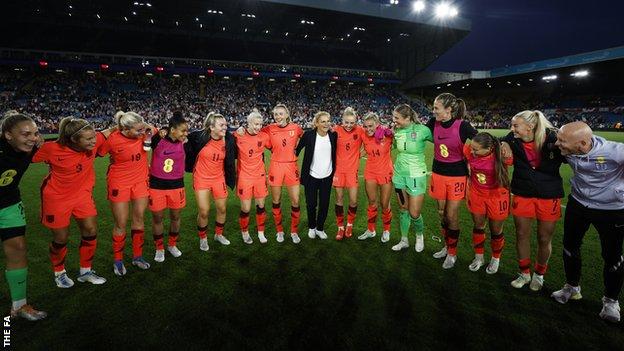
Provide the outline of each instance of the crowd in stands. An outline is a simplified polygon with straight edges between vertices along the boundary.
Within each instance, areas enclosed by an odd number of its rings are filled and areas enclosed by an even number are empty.
[[[164,126],[175,110],[181,110],[188,116],[193,129],[201,128],[204,117],[211,111],[216,111],[228,117],[229,127],[233,129],[244,123],[246,116],[255,107],[267,118],[267,122],[271,121],[270,110],[276,103],[283,103],[290,108],[293,121],[308,128],[313,114],[320,110],[328,111],[333,117],[333,123],[339,123],[341,111],[349,105],[362,115],[370,111],[378,113],[385,124],[391,124],[393,107],[404,102],[410,103],[424,122],[431,117],[431,101],[410,98],[403,94],[396,85],[337,82],[298,80],[294,83],[289,80],[248,79],[243,77],[232,77],[228,78],[209,76],[202,79],[193,75],[183,75],[179,77],[138,74],[88,74],[84,72],[34,72],[3,69],[0,73],[0,112],[15,109],[33,115],[43,132],[55,133],[60,117],[73,116],[89,119],[98,129],[109,126],[116,111],[135,111],[143,116],[150,123],[158,127]],[[596,129],[612,128],[616,122],[606,121],[601,112],[567,112],[556,108],[558,101],[549,101],[490,98],[481,99],[467,98],[467,118],[475,127],[492,129],[509,128],[511,117],[524,109],[542,109],[556,127],[575,120],[583,120]],[[616,99],[601,100],[595,97],[584,102],[591,107],[607,102],[612,106],[618,104]]]
[[[617,106],[624,106],[624,100],[618,105],[618,99],[614,98],[585,97],[572,99],[563,97],[557,99],[545,98],[537,95],[523,98],[513,97],[494,97],[466,98],[467,110],[467,117],[475,127],[490,129],[506,129],[510,128],[511,119],[515,114],[524,110],[541,110],[555,127],[559,127],[567,123],[575,121],[584,121],[594,129],[611,129],[620,121],[624,120],[624,108]],[[609,111],[598,111],[598,108],[609,108]]]
[[[137,75],[106,75],[79,73],[54,73],[33,75],[23,72],[3,72],[0,76],[0,111],[15,109],[34,115],[42,129],[54,132],[58,120],[64,116],[74,116],[91,120],[98,127],[104,127],[111,123],[112,117],[118,110],[135,111],[145,117],[148,122],[158,126],[163,126],[175,110],[181,110],[190,116],[192,128],[200,128],[204,117],[212,110],[228,116],[231,129],[238,127],[253,108],[258,108],[267,118],[271,108],[278,102],[286,104],[290,108],[293,121],[307,127],[315,111],[324,110],[330,112],[337,122],[341,112],[348,105],[363,113],[373,111],[383,116],[386,123],[390,122],[392,108],[406,99],[394,85],[378,85],[337,83],[302,81],[269,81],[265,79],[248,80],[241,77],[226,79],[219,77],[208,77],[201,79],[196,76],[164,77]]]

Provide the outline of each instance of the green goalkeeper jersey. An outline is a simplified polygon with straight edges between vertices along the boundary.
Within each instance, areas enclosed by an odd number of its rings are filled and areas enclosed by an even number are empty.
[[[429,128],[424,125],[412,123],[411,125],[405,128],[396,128],[394,138],[393,145],[397,151],[396,160],[394,164],[394,175],[398,176],[413,177],[411,178],[426,176],[427,168],[425,161],[425,149],[426,141],[433,142],[432,134]]]

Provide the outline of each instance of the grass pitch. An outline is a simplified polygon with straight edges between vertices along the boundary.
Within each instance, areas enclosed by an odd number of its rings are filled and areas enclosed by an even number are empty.
[[[93,268],[109,280],[101,286],[77,283],[72,289],[60,289],[55,286],[47,248],[52,235],[39,223],[39,187],[47,169],[46,165],[33,164],[21,183],[24,203],[27,211],[29,256],[29,301],[50,314],[46,320],[34,323],[13,319],[11,326],[11,345],[17,349],[200,349],[311,349],[332,347],[336,349],[487,349],[503,348],[524,349],[622,349],[624,344],[623,326],[608,324],[599,319],[602,291],[602,262],[597,234],[593,228],[587,233],[583,247],[583,299],[562,305],[549,298],[551,292],[560,288],[564,282],[562,255],[562,221],[558,224],[553,243],[553,253],[543,292],[535,293],[526,288],[518,290],[509,286],[517,271],[514,228],[511,216],[505,225],[506,243],[499,272],[491,277],[482,269],[474,274],[467,268],[473,257],[471,234],[472,222],[465,206],[461,210],[461,232],[458,250],[458,261],[454,269],[442,270],[442,262],[430,256],[443,245],[431,237],[439,234],[439,221],[433,200],[427,196],[423,210],[425,222],[425,252],[418,254],[413,250],[414,238],[410,238],[411,249],[397,253],[389,250],[400,238],[396,210],[390,243],[381,244],[378,237],[362,242],[354,238],[340,242],[333,240],[336,231],[332,204],[326,227],[330,240],[308,239],[303,191],[301,197],[300,245],[288,241],[277,243],[269,204],[266,231],[269,243],[261,245],[255,236],[253,245],[243,244],[237,223],[239,206],[236,196],[230,193],[225,234],[233,243],[225,248],[209,238],[210,252],[199,251],[195,226],[196,210],[190,176],[186,178],[188,203],[183,215],[179,247],[184,255],[176,259],[167,253],[165,263],[153,262],[154,247],[151,238],[151,216],[146,214],[146,242],[143,255],[153,264],[149,271],[141,271],[130,265],[131,249],[129,238],[126,247],[127,276],[120,278],[113,275],[111,241],[112,219],[106,196],[105,175],[108,157],[96,161],[97,182],[94,194],[99,212],[99,241]],[[72,223],[73,234],[68,247],[66,266],[70,277],[77,277],[79,234]],[[361,182],[354,236],[366,230],[366,196]],[[289,224],[290,206],[284,191],[282,205],[286,229]],[[8,287],[2,282],[0,306],[9,307]],[[571,169],[563,165],[561,171],[568,194]],[[624,142],[624,133],[599,133],[611,140]],[[432,144],[427,149],[428,164],[431,164]],[[255,234],[255,219],[252,212],[251,231]],[[507,131],[493,131],[499,136]],[[489,260],[488,243],[485,258]]]

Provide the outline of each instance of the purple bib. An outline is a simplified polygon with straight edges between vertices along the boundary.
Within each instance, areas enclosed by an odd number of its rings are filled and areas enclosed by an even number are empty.
[[[172,142],[164,137],[159,142],[157,146],[153,151],[152,155],[150,171],[151,175],[158,178],[170,180],[179,179],[184,177],[185,157],[184,144],[181,142]]]
[[[460,136],[460,128],[462,121],[458,119],[454,121],[450,128],[443,128],[440,122],[436,121],[435,123],[433,136],[434,138],[434,156],[437,161],[445,163],[451,163],[458,162],[463,160],[463,145]]]

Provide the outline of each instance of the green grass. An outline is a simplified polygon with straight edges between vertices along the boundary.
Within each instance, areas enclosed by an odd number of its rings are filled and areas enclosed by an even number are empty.
[[[230,195],[225,233],[233,243],[226,248],[210,240],[210,252],[199,251],[195,227],[196,208],[190,178],[187,174],[188,205],[184,212],[180,248],[183,254],[178,260],[167,254],[165,263],[153,263],[150,271],[139,271],[126,260],[128,274],[121,279],[112,273],[111,216],[105,194],[105,173],[108,159],[98,159],[95,196],[99,213],[99,241],[93,268],[109,280],[102,287],[77,283],[72,289],[58,289],[54,284],[47,249],[52,234],[39,224],[39,186],[48,169],[43,165],[32,165],[21,185],[28,218],[29,272],[29,301],[50,313],[48,319],[36,323],[14,320],[11,327],[12,346],[22,349],[51,349],[172,348],[186,345],[193,349],[311,349],[333,345],[337,349],[451,349],[489,349],[507,347],[530,349],[562,348],[621,349],[624,342],[621,326],[609,325],[599,319],[602,291],[602,262],[597,234],[593,228],[587,234],[583,248],[583,299],[561,306],[548,297],[564,283],[562,257],[562,222],[558,224],[553,243],[553,254],[543,293],[513,289],[509,284],[516,274],[515,236],[511,219],[506,224],[506,245],[498,274],[491,276],[482,270],[474,274],[466,268],[472,259],[471,234],[472,222],[464,206],[461,211],[461,232],[458,261],[455,268],[447,271],[430,255],[443,245],[431,238],[439,233],[439,222],[433,200],[427,197],[424,207],[426,248],[420,255],[412,249],[395,254],[389,247],[399,240],[397,215],[393,221],[391,241],[383,245],[377,238],[363,243],[354,238],[342,242],[307,239],[305,205],[302,192],[301,244],[276,243],[270,210],[267,223],[268,244],[245,245],[240,238],[238,223],[239,202]],[[70,277],[77,277],[79,236],[74,225],[66,265]],[[361,234],[366,228],[366,197],[361,183],[355,234]],[[153,247],[148,213],[145,256],[152,263]],[[2,282],[0,306],[9,306],[8,289]],[[330,209],[327,228],[331,239],[335,235],[334,216]],[[568,193],[571,170],[565,165],[561,170]],[[624,141],[624,133],[600,133],[611,140]],[[289,223],[289,205],[285,192],[283,202],[285,225]],[[131,254],[131,246],[127,241],[126,258]],[[432,149],[430,145],[427,151],[430,165]],[[501,136],[506,131],[494,131]]]

